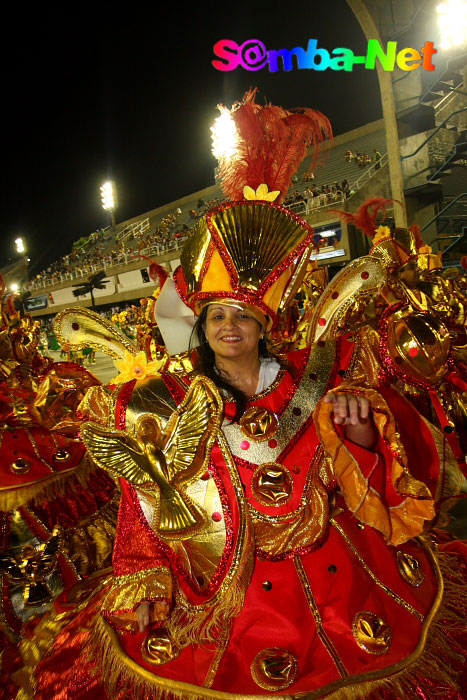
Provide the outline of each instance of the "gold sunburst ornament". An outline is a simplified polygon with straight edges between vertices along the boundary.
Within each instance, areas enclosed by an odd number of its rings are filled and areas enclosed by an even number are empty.
[[[141,380],[149,376],[158,375],[166,363],[167,359],[165,355],[160,359],[148,362],[146,355],[142,350],[135,355],[126,351],[123,359],[114,361],[114,365],[119,372],[117,376],[112,379],[110,383],[117,384],[125,383],[134,379]]]

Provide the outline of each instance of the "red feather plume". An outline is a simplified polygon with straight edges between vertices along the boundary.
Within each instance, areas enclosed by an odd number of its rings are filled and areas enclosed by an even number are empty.
[[[348,223],[351,223],[361,230],[372,239],[378,226],[377,221],[379,211],[383,212],[383,222],[386,217],[386,207],[395,200],[388,199],[381,197],[375,197],[369,199],[360,206],[356,213],[352,213],[334,209],[329,210],[338,214],[340,218]]]
[[[461,267],[465,270],[467,271],[467,256],[463,256],[460,261]]]
[[[307,149],[313,146],[313,159],[309,170],[313,169],[319,157],[319,145],[326,141],[332,142],[332,129],[329,120],[320,112],[306,108],[297,108],[293,110],[286,110],[278,106],[267,104],[263,107],[255,102],[257,88],[247,92],[241,102],[234,105],[230,113],[237,129],[237,149],[234,158],[220,160],[220,175],[224,192],[233,201],[244,200],[243,189],[246,184],[256,190],[261,183],[267,184],[270,191],[279,190],[280,194],[276,201],[281,202],[287,193],[292,177],[307,154]]]
[[[148,256],[144,255],[138,256],[147,260],[150,262],[149,271],[149,275],[155,285],[161,289],[168,277],[168,274],[164,267],[154,261]]]
[[[409,228],[409,229],[412,233],[416,244],[416,248],[418,249],[426,245],[426,244],[421,235],[420,225],[416,224],[412,224]]]

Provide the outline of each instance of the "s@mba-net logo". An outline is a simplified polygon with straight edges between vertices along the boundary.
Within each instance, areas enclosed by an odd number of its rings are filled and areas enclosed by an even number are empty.
[[[267,50],[265,44],[257,39],[248,39],[240,45],[229,39],[221,39],[212,47],[217,59],[212,61],[213,66],[219,71],[231,71],[239,67],[249,71],[257,71],[267,66],[270,72],[277,72],[281,68],[287,72],[294,68],[321,71],[329,69],[336,71],[352,71],[354,66],[360,64],[367,69],[375,69],[377,59],[384,71],[393,71],[396,66],[405,72],[421,68],[428,71],[436,70],[431,59],[437,52],[432,41],[426,41],[420,50],[410,47],[398,48],[396,41],[388,41],[384,48],[377,39],[369,39],[366,53],[358,56],[349,48],[339,47],[330,51],[325,48],[318,47],[317,39],[309,39],[307,48],[297,47],[290,49]]]

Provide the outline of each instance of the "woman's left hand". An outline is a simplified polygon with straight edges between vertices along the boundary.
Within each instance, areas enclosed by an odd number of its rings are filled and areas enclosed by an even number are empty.
[[[355,443],[367,449],[372,449],[376,444],[378,437],[378,433],[372,418],[370,401],[366,397],[349,393],[340,393],[328,392],[323,399],[325,403],[331,403],[334,414],[334,422],[338,425],[345,425],[345,437]]]

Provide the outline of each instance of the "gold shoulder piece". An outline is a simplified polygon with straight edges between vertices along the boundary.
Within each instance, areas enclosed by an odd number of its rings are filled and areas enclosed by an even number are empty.
[[[356,301],[374,294],[382,287],[386,279],[386,271],[382,263],[376,258],[365,256],[350,262],[341,272],[339,272],[324,291],[314,309],[307,335],[307,345],[318,341],[336,337],[342,320],[349,309]]]
[[[87,347],[102,351],[114,359],[123,359],[126,352],[136,355],[138,351],[137,347],[110,321],[89,309],[82,307],[72,307],[58,314],[54,322],[54,332],[61,346],[67,344],[74,349],[81,349]]]

